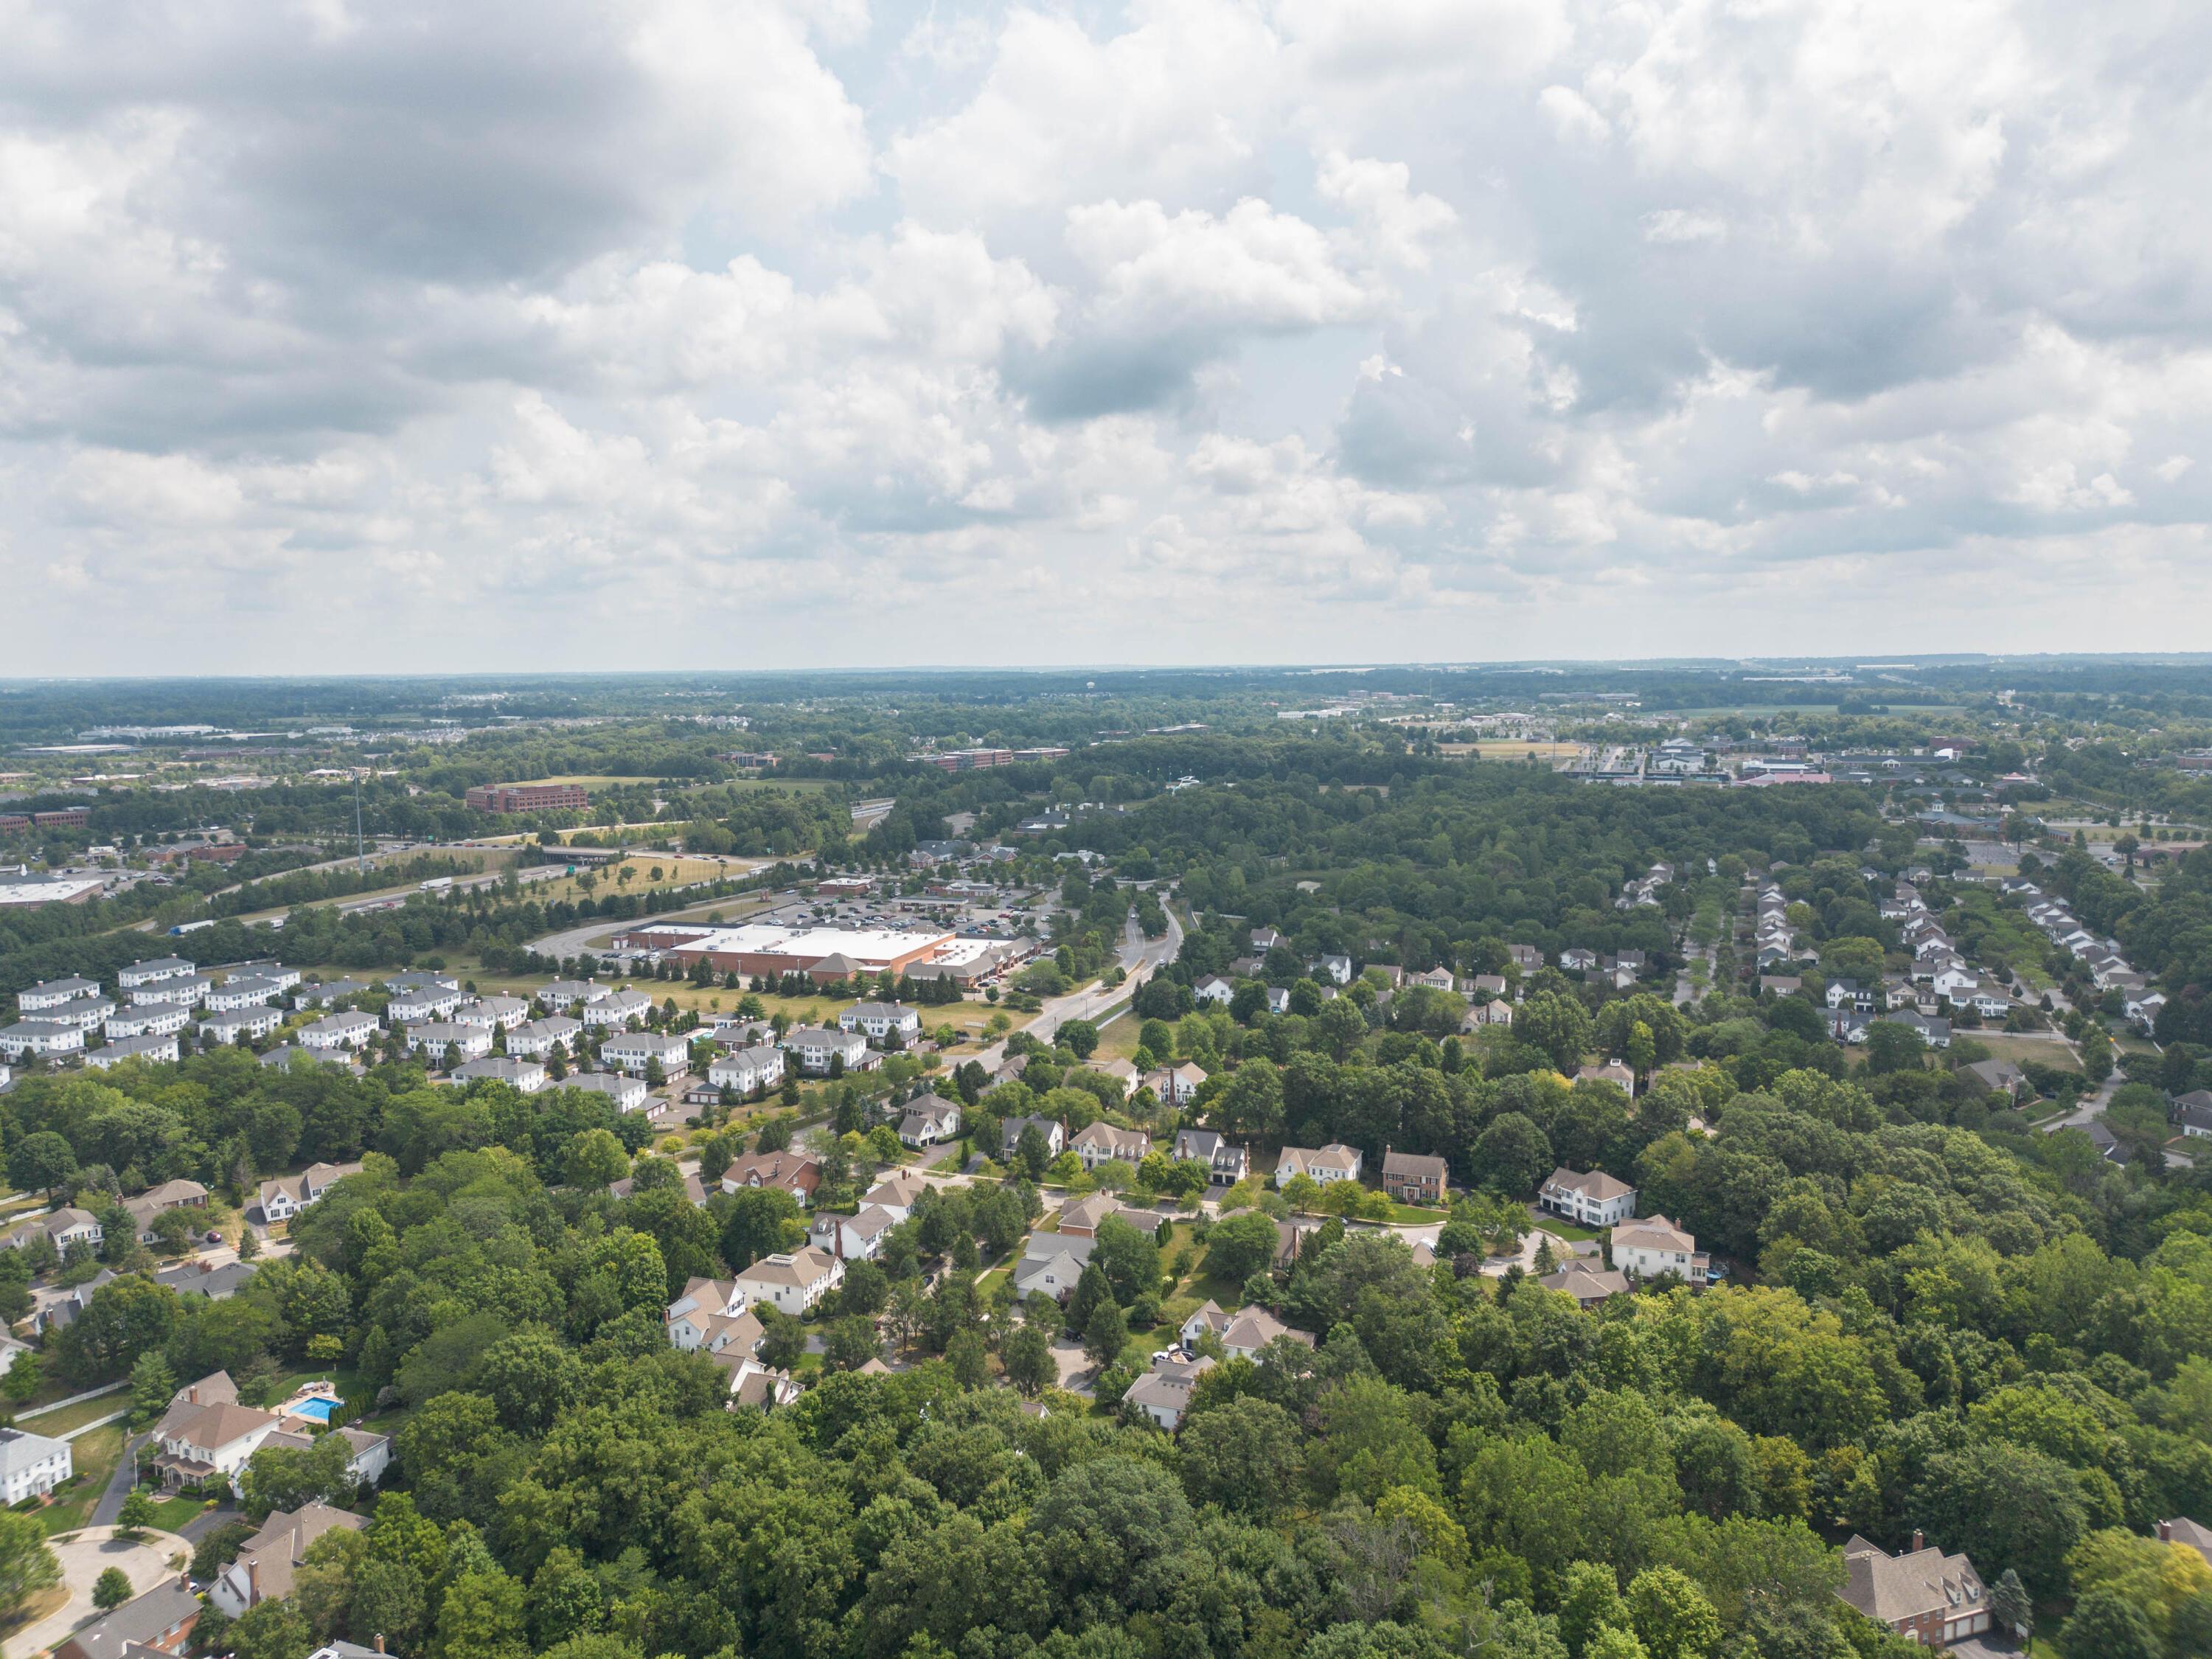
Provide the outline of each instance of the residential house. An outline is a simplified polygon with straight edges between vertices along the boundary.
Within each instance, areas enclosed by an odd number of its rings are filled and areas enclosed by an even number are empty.
[[[1826,997],[1826,1006],[1832,1010],[1849,1006],[1863,1012],[1873,1012],[1875,1007],[1876,995],[1874,987],[1862,985],[1849,978],[1839,978],[1828,983]]]
[[[2174,1097],[2170,1110],[2170,1117],[2185,1137],[2212,1138],[2212,1091],[2199,1090],[2186,1092]]]
[[[1065,1206],[1059,1213],[1058,1232],[1061,1237],[1094,1238],[1100,1224],[1121,1212],[1121,1201],[1115,1194],[1102,1192],[1088,1194]]]
[[[1227,1006],[1233,999],[1235,988],[1230,980],[1219,975],[1211,975],[1198,981],[1192,989],[1195,1000]]]
[[[1611,1237],[1612,1255],[1616,1267],[1637,1279],[1653,1279],[1671,1272],[1690,1285],[1704,1285],[1709,1277],[1708,1257],[1697,1250],[1695,1238],[1662,1214],[1644,1219],[1622,1221],[1614,1226]]]
[[[203,1041],[211,1038],[224,1045],[258,1040],[274,1034],[283,1024],[287,1016],[283,1009],[258,1005],[241,1010],[209,1014],[199,1020],[198,1031]]]
[[[1267,1013],[1285,1016],[1291,1012],[1291,997],[1288,988],[1279,987],[1267,987],[1265,991],[1265,1004]]]
[[[117,975],[118,986],[126,990],[166,980],[189,975],[196,971],[197,964],[180,957],[171,957],[137,962],[119,969]]]
[[[502,995],[482,996],[471,1002],[465,1002],[453,1012],[453,1018],[456,1022],[483,1026],[488,1030],[512,1030],[529,1022],[531,1014],[530,1003],[522,998]]]
[[[1910,1551],[1892,1556],[1856,1534],[1844,1546],[1846,1583],[1836,1594],[1857,1611],[1897,1634],[1925,1646],[1944,1647],[1991,1630],[1991,1615],[1981,1575],[1965,1554],[1947,1554],[1925,1544],[1923,1534],[1915,1529]]]
[[[617,1073],[597,1073],[570,1075],[555,1086],[602,1094],[611,1097],[617,1110],[623,1112],[659,1109],[659,1103],[652,1101],[648,1086],[642,1079]]]
[[[1231,1317],[1218,1334],[1227,1357],[1257,1361],[1265,1349],[1276,1340],[1288,1338],[1311,1348],[1316,1343],[1311,1334],[1286,1326],[1265,1308],[1255,1304],[1247,1306]]]
[[[487,1028],[447,1021],[440,1021],[406,1027],[404,1035],[407,1049],[453,1063],[483,1057],[490,1053],[493,1044],[492,1032]]]
[[[211,988],[204,1001],[209,1012],[231,1012],[252,1007],[265,1006],[280,998],[283,988],[272,980],[255,975],[238,975],[228,978],[220,986]]]
[[[374,1041],[380,1028],[374,1017],[365,1012],[346,1012],[331,1015],[301,1030],[295,1036],[300,1045],[312,1051],[328,1051],[361,1048]]]
[[[772,1254],[752,1264],[733,1279],[737,1292],[750,1304],[765,1302],[795,1317],[811,1309],[842,1283],[845,1273],[841,1261],[826,1252],[810,1247],[795,1251]]]
[[[182,1410],[173,1405],[155,1433],[161,1449],[151,1462],[165,1485],[173,1487],[198,1485],[216,1479],[233,1480],[280,1424],[275,1414],[242,1406],[234,1401]]]
[[[1282,1148],[1274,1173],[1279,1187],[1303,1174],[1322,1187],[1342,1180],[1358,1181],[1364,1159],[1360,1150],[1337,1142],[1316,1150],[1291,1146]]]
[[[430,989],[392,997],[386,1008],[386,1022],[394,1027],[450,1019],[467,1000],[458,989]]]
[[[1016,1154],[1024,1130],[1033,1126],[1043,1138],[1049,1155],[1055,1158],[1066,1149],[1066,1128],[1058,1120],[1042,1115],[1010,1116],[1001,1121],[1001,1158],[1009,1160]]]
[[[302,1011],[313,1008],[331,1006],[340,1001],[368,994],[373,988],[365,982],[348,978],[327,982],[306,984],[297,988],[291,1000],[294,1009]]]
[[[962,1105],[931,1093],[911,1100],[905,1104],[897,1133],[902,1145],[918,1151],[957,1137],[964,1117]]]
[[[1140,1085],[1142,1080],[1132,1060],[1115,1057],[1104,1060],[1095,1060],[1086,1062],[1086,1068],[1114,1081],[1120,1088],[1124,1100],[1133,1096]]]
[[[909,1045],[920,1036],[921,1024],[918,1010],[898,1003],[862,1002],[840,1012],[837,1028],[847,1033],[860,1032],[870,1042],[886,1045],[895,1034],[902,1045]]]
[[[1915,1031],[1929,1048],[1941,1049],[1949,1048],[1951,1041],[1951,1030],[1948,1019],[1929,1017],[1913,1012],[1900,1011],[1879,1016],[1881,1021],[1905,1025]]]
[[[234,1620],[262,1601],[281,1599],[294,1595],[297,1568],[303,1564],[309,1544],[333,1529],[360,1531],[367,1527],[366,1518],[313,1500],[293,1512],[271,1512],[258,1532],[243,1544],[233,1561],[217,1573],[209,1587],[209,1601]]]
[[[730,1348],[748,1356],[755,1353],[766,1332],[760,1319],[739,1297],[734,1281],[694,1277],[688,1281],[683,1293],[665,1308],[665,1324],[672,1346],[683,1351],[703,1351],[714,1355]]]
[[[809,1220],[810,1243],[818,1250],[828,1252],[843,1261],[875,1259],[881,1249],[886,1234],[900,1222],[890,1212],[877,1205],[864,1205],[854,1214],[817,1211]]]
[[[73,1244],[95,1249],[103,1243],[104,1231],[98,1218],[88,1211],[70,1206],[61,1206],[15,1224],[0,1239],[9,1247],[22,1249],[40,1235],[51,1240],[58,1250],[65,1253]]]
[[[620,1030],[632,1022],[642,1021],[653,1008],[652,998],[636,990],[613,991],[583,1003],[580,1018],[585,1026],[596,1030]]]
[[[1504,975],[1480,974],[1473,976],[1467,987],[1469,994],[1476,998],[1487,997],[1493,1000],[1504,1000],[1510,996],[1510,983]]]
[[[13,1061],[31,1058],[48,1058],[81,1051],[84,1047],[85,1030],[75,1024],[45,1020],[22,1020],[0,1030],[0,1054]]]
[[[362,1171],[361,1162],[341,1164],[320,1163],[309,1166],[299,1175],[261,1182],[256,1200],[247,1210],[249,1219],[257,1213],[266,1224],[284,1221],[318,1201],[337,1181]]]
[[[145,1004],[118,1010],[105,1018],[102,1032],[110,1042],[144,1036],[173,1036],[182,1031],[190,1020],[191,1012],[183,1004]]]
[[[1061,1233],[1032,1233],[1025,1244],[1024,1254],[1014,1267],[1011,1279],[1017,1295],[1022,1297],[1040,1291],[1064,1303],[1072,1293],[1084,1267],[1088,1264],[1095,1240],[1089,1237]]]
[[[2146,1036],[2153,1032],[2159,1013],[2169,1000],[2163,992],[2147,991],[2127,996],[2124,1001],[2124,1017]]]
[[[152,1655],[176,1655],[186,1649],[204,1607],[182,1575],[168,1578],[91,1622],[77,1626],[54,1648],[52,1659],[149,1659]]]
[[[116,1003],[107,998],[96,996],[75,1000],[40,1012],[40,1019],[48,1023],[74,1025],[88,1034],[117,1012]]]
[[[1263,956],[1275,946],[1285,943],[1284,938],[1274,927],[1261,927],[1252,930],[1250,933],[1250,946],[1254,953]]]
[[[1100,1164],[1116,1159],[1135,1165],[1152,1150],[1151,1136],[1139,1130],[1118,1127],[1102,1120],[1097,1120],[1078,1133],[1068,1144],[1079,1158],[1085,1170],[1095,1170]]]
[[[175,1063],[180,1057],[179,1036],[173,1034],[120,1038],[86,1054],[85,1062],[88,1066],[103,1070],[128,1060]]]
[[[589,981],[556,980],[539,988],[534,994],[539,1004],[550,1011],[561,1011],[599,1000],[610,994],[610,989]]]
[[[73,1001],[99,994],[102,988],[96,981],[74,976],[35,984],[18,993],[15,1000],[20,1014],[30,1014],[58,1007]]]
[[[1492,1026],[1510,1027],[1514,1018],[1514,1005],[1501,999],[1472,1004],[1462,1022],[1462,1029],[1472,1030]]]
[[[729,1408],[749,1407],[765,1412],[787,1407],[799,1399],[804,1391],[789,1372],[764,1365],[749,1354],[740,1354],[734,1348],[713,1355],[716,1364],[723,1368],[729,1379]]]
[[[862,1206],[882,1208],[896,1223],[908,1218],[928,1186],[927,1179],[915,1169],[896,1169],[887,1172],[878,1182],[862,1196]]]
[[[1960,1073],[1976,1084],[1986,1092],[2002,1092],[2016,1102],[2029,1086],[2026,1073],[2020,1066],[2009,1060],[1993,1059],[1969,1063],[1958,1068]]]
[[[1600,1170],[1583,1174],[1562,1166],[1555,1169],[1539,1188],[1538,1206],[1583,1226],[1596,1229],[1612,1228],[1634,1216],[1638,1192],[1634,1187]]]
[[[1605,1270],[1601,1264],[1579,1257],[1572,1257],[1560,1268],[1537,1279],[1544,1288],[1567,1293],[1586,1310],[1616,1295],[1629,1294],[1632,1288],[1626,1274],[1617,1270]]]
[[[599,1056],[602,1063],[629,1075],[641,1077],[657,1065],[665,1078],[677,1078],[689,1070],[690,1051],[686,1038],[680,1035],[641,1031],[619,1034],[607,1037],[599,1046]]]
[[[584,1029],[580,1022],[563,1015],[553,1015],[514,1027],[507,1033],[507,1053],[514,1057],[544,1060],[550,1057],[556,1047],[573,1056]]]
[[[139,1241],[150,1243],[155,1237],[150,1227],[155,1218],[167,1210],[179,1208],[205,1208],[209,1196],[207,1189],[198,1182],[178,1178],[163,1183],[137,1196],[124,1200],[122,1208],[131,1217]]]
[[[1396,1152],[1386,1146],[1382,1173],[1382,1189],[1394,1200],[1408,1204],[1434,1206],[1443,1204],[1449,1183],[1449,1165],[1443,1158]]]
[[[258,1273],[258,1263],[234,1261],[218,1267],[204,1258],[157,1271],[155,1281],[181,1296],[198,1296],[209,1301],[228,1299]]]
[[[1185,1128],[1177,1132],[1172,1152],[1175,1162],[1195,1161],[1207,1167],[1211,1185],[1232,1186],[1249,1174],[1249,1155],[1247,1147],[1230,1143],[1215,1131]]]
[[[1154,1355],[1152,1368],[1141,1375],[1129,1386],[1122,1399],[1125,1408],[1142,1414],[1170,1434],[1178,1430],[1197,1382],[1216,1364],[1209,1356],[1186,1359],[1171,1349]]]
[[[538,1093],[549,1085],[549,1074],[544,1064],[506,1055],[489,1055],[469,1060],[452,1069],[450,1080],[462,1085],[478,1081],[502,1082],[526,1095]]]
[[[132,1004],[141,1006],[161,1003],[173,1003],[190,1007],[199,1006],[213,988],[213,981],[206,975],[195,973],[140,985],[131,988],[128,994]]]
[[[61,1294],[35,1310],[33,1316],[33,1328],[42,1334],[67,1327],[84,1310],[98,1291],[118,1277],[111,1269],[101,1267],[89,1281],[62,1291]],[[20,1224],[0,1237],[0,1243],[12,1248],[28,1242],[29,1230],[40,1224],[36,1220]]]
[[[1146,1075],[1144,1081],[1163,1105],[1180,1108],[1192,1103],[1208,1074],[1195,1065],[1186,1062],[1173,1067],[1163,1067]]]
[[[1310,971],[1314,978],[1341,987],[1348,985],[1352,978],[1353,964],[1351,957],[1343,954],[1329,953],[1316,957],[1310,965]],[[1448,983],[1443,988],[1450,988]]]
[[[11,1507],[48,1494],[74,1475],[73,1455],[70,1443],[14,1428],[0,1428],[0,1499]]]
[[[734,1193],[751,1187],[772,1187],[790,1193],[802,1207],[810,1207],[821,1178],[820,1162],[789,1150],[781,1152],[757,1153],[736,1160],[724,1170],[720,1184],[725,1192]]]
[[[1409,982],[1447,993],[1455,990],[1455,980],[1449,967],[1438,967],[1434,969],[1409,975]]]
[[[2161,1542],[2183,1546],[2193,1550],[2212,1565],[2212,1530],[2189,1518],[2174,1518],[2156,1522],[2155,1534]]]
[[[855,1068],[866,1054],[867,1040],[862,1032],[816,1027],[795,1027],[786,1032],[782,1046],[796,1060],[800,1071],[810,1075],[829,1075],[835,1061],[840,1071]]]
[[[1582,1066],[1576,1073],[1577,1082],[1587,1080],[1611,1084],[1620,1088],[1632,1097],[1635,1093],[1635,1073],[1632,1068],[1619,1060],[1608,1059],[1597,1064]]]
[[[397,995],[406,995],[425,991],[446,991],[459,994],[460,987],[459,976],[441,970],[417,969],[399,972],[386,976],[382,982],[387,990]]]
[[[1597,967],[1599,961],[1598,952],[1587,947],[1573,946],[1563,950],[1559,955],[1559,967],[1567,971],[1587,971]]]
[[[740,1096],[750,1096],[756,1091],[780,1086],[785,1070],[785,1051],[774,1047],[746,1047],[715,1058],[708,1064],[707,1080],[717,1091],[726,1087]]]
[[[1799,975],[1762,974],[1759,979],[1759,994],[1779,997],[1796,994],[1802,988],[1802,977]]]

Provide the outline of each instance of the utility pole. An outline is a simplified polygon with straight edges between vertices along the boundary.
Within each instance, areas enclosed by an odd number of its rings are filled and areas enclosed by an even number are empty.
[[[365,842],[362,833],[362,823],[360,773],[356,768],[354,775],[356,815],[357,871],[365,873]]]

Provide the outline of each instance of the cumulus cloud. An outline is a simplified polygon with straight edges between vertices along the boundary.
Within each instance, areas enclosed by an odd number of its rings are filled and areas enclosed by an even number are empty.
[[[1340,658],[1735,649],[1763,621],[1840,649],[2194,645],[2211,603],[2212,228],[2187,211],[2212,119],[2197,81],[2202,20],[2154,0],[2086,9],[2032,0],[1618,8],[1594,0],[1129,0],[1117,9],[936,2],[917,17],[848,0],[491,0],[482,5],[0,1],[0,553],[21,670],[394,667],[957,659],[948,638],[1010,658]],[[85,594],[158,588],[164,602],[79,626]]]

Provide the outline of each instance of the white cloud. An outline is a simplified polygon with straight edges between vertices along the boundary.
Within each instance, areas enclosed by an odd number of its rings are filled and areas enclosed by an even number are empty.
[[[2192,644],[2211,608],[2212,228],[2185,212],[2212,131],[2185,16],[2147,0],[2083,10],[1994,0],[1621,8],[1601,0],[1136,0],[1119,9],[937,2],[919,16],[848,0],[554,0],[511,6],[0,2],[0,558],[20,669],[369,667],[706,660],[943,659],[949,638],[990,656],[1291,657],[1736,648],[1745,629],[1778,623],[1846,648],[1954,647],[1960,602],[1994,647]],[[118,613],[90,659],[80,596],[167,581],[162,605]],[[1884,606],[1903,572],[1921,603]]]

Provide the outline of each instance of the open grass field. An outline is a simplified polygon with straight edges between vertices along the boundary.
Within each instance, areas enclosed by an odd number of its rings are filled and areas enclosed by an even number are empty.
[[[528,896],[546,903],[576,901],[589,893],[643,892],[693,883],[744,878],[769,860],[741,858],[697,857],[681,854],[640,853],[610,866],[528,884]],[[726,902],[733,911],[741,902],[734,898]],[[631,872],[628,883],[622,880],[624,869]],[[588,890],[582,884],[588,876],[592,884]],[[660,871],[659,880],[653,880],[653,871]]]
[[[2058,1035],[2041,1033],[2008,1033],[1984,1030],[1957,1033],[1959,1036],[1979,1042],[1988,1048],[1992,1057],[2021,1064],[2032,1060],[2067,1071],[2080,1072],[2081,1065],[2073,1049]]]
[[[1553,741],[1517,741],[1484,739],[1470,743],[1441,744],[1440,749],[1448,756],[1492,761],[1519,761],[1533,753],[1542,761],[1573,760],[1582,755],[1583,746],[1576,743]]]

